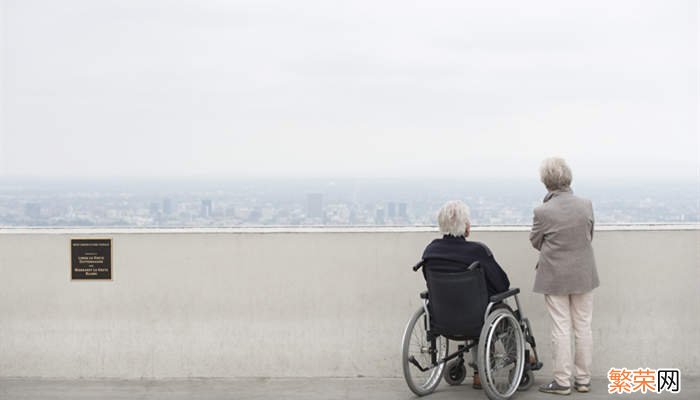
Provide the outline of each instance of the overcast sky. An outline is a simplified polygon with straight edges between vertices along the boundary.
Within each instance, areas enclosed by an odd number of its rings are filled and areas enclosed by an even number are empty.
[[[176,176],[209,175],[241,177],[270,176],[420,176],[515,177],[535,175],[541,158],[552,155],[565,156],[579,177],[656,178],[697,178],[700,148],[698,133],[698,1],[419,1],[317,1],[301,0],[255,1],[2,0],[0,176]]]

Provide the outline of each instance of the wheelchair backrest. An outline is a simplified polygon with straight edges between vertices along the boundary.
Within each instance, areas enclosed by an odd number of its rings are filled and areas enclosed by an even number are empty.
[[[467,271],[467,265],[458,265],[449,261],[435,260],[426,260],[424,269],[429,295],[429,305],[431,328],[436,333],[448,336],[457,336],[478,337],[484,322],[484,313],[488,303],[487,287],[483,270],[478,266]]]

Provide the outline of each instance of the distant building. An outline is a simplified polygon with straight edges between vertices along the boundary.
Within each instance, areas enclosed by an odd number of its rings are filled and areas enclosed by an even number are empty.
[[[261,218],[262,214],[261,209],[256,207],[256,208],[251,211],[248,217],[247,221],[251,223],[256,223],[257,221],[258,223]]]
[[[41,216],[41,207],[39,203],[28,203],[26,204],[25,205],[25,213],[27,217],[34,219],[39,219]]]
[[[403,202],[398,204],[398,216],[401,218],[405,219],[408,217],[407,214],[407,203]]]
[[[227,217],[235,217],[236,215],[236,207],[234,206],[229,206],[225,208],[224,215]]]
[[[384,225],[385,223],[385,210],[381,208],[380,208],[376,210],[375,215],[375,224],[380,225]]]
[[[234,207],[234,215],[235,217],[243,220],[247,220],[250,216],[252,212],[252,209],[247,207]]]
[[[200,216],[204,218],[208,218],[212,216],[212,200],[208,199],[205,199],[201,201],[201,207]]]
[[[154,202],[150,203],[150,208],[149,206],[151,216],[156,216],[158,215],[160,211],[159,205],[157,202]]]
[[[392,202],[389,202],[387,206],[387,215],[389,219],[394,219],[396,216],[396,203]]]
[[[323,218],[323,195],[319,193],[311,193],[307,195],[307,217],[312,218]]]
[[[352,209],[351,209],[349,214],[348,221],[350,225],[354,225],[358,224],[358,217],[357,212],[354,208]]]
[[[172,201],[170,198],[167,198],[163,200],[162,209],[164,215],[168,215],[172,214],[173,210]]]
[[[265,206],[267,207],[262,207],[260,210],[260,216],[261,220],[268,221],[272,221],[275,215],[275,208],[270,206]]]

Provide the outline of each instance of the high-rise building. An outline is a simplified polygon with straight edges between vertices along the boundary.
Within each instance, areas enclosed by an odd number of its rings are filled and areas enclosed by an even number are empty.
[[[212,215],[212,200],[208,199],[205,199],[201,201],[201,209],[200,216],[206,218],[211,217]]]
[[[319,193],[311,193],[307,195],[307,217],[312,218],[323,218],[323,195]]]
[[[375,224],[380,225],[384,225],[385,223],[385,210],[381,208],[380,208],[376,210],[375,215]]]
[[[163,213],[164,215],[168,215],[172,214],[173,209],[172,204],[172,200],[169,198],[165,198],[163,201],[162,207]]]
[[[356,225],[358,222],[358,213],[356,208],[354,207],[353,206],[350,210],[349,216],[348,220],[350,225]]]
[[[404,219],[407,218],[407,203],[403,202],[400,202],[398,206],[398,215],[399,217]]]
[[[396,203],[392,202],[389,202],[387,206],[387,215],[389,219],[394,219],[396,216]]]

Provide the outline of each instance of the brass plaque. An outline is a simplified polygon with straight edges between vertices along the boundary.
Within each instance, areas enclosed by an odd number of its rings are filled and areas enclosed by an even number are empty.
[[[112,266],[111,247],[112,239],[98,239],[71,239],[71,280],[112,280]]]

